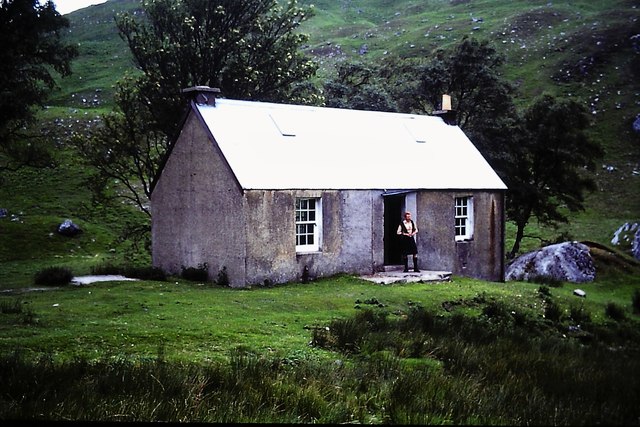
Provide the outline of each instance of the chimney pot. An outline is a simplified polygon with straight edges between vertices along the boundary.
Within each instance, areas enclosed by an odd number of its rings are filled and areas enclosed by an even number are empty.
[[[217,96],[219,96],[221,92],[219,88],[212,88],[208,86],[195,86],[183,89],[182,88],[181,92],[189,97],[193,101],[198,104],[203,105],[208,105],[215,106],[215,101]]]
[[[441,110],[437,110],[432,113],[432,115],[442,118],[444,122],[450,125],[457,125],[457,115],[456,111],[452,109],[451,102],[451,96],[443,93],[442,97],[442,101]]]
[[[443,94],[442,97],[442,110],[447,111],[448,111],[452,110],[451,103],[451,96],[447,94]]]

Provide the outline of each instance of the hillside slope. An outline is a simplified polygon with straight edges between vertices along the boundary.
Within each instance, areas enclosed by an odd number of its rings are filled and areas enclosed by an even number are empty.
[[[563,233],[573,238],[608,244],[615,230],[626,221],[640,220],[640,133],[632,131],[632,123],[640,112],[640,35],[640,2],[627,0],[604,1],[492,0],[394,0],[314,0],[316,15],[301,28],[311,36],[306,50],[320,63],[319,81],[327,77],[336,61],[353,59],[374,61],[389,55],[412,56],[429,56],[434,49],[458,42],[466,35],[488,39],[508,57],[503,74],[520,88],[518,103],[524,106],[544,90],[581,100],[592,111],[593,127],[589,134],[605,148],[605,158],[596,172],[599,190],[589,196],[586,212],[571,216],[571,223],[556,230],[538,229],[534,223],[527,231],[538,237],[524,242],[524,248],[540,245],[540,239],[552,239]],[[53,94],[41,119],[54,121],[59,127],[79,129],[96,122],[100,114],[111,110],[114,84],[126,74],[136,72],[126,45],[118,36],[114,23],[114,14],[125,11],[139,13],[139,0],[111,0],[70,14],[69,41],[78,45],[81,56],[73,63],[73,76],[59,80],[60,87]],[[14,193],[0,191],[5,206],[16,205]],[[303,4],[310,4],[312,0],[299,0]]]

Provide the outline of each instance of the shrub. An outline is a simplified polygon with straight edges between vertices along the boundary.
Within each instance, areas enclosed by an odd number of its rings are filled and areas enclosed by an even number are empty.
[[[162,281],[166,281],[167,279],[166,273],[162,269],[155,267],[150,267],[120,266],[106,263],[99,266],[95,266],[91,268],[91,274],[98,275],[122,275],[126,277],[144,280]]]
[[[578,304],[572,304],[570,308],[570,317],[574,322],[579,323],[586,323],[591,321],[591,316],[588,310],[584,306],[584,304],[576,305]]]
[[[226,266],[223,266],[221,270],[219,272],[217,278],[216,283],[221,286],[229,286],[230,284],[229,278],[227,273]],[[266,282],[265,280],[265,284],[266,286]]]
[[[546,299],[551,298],[551,293],[549,287],[545,285],[541,285],[538,289],[538,293],[541,298]]]
[[[512,316],[510,312],[511,311],[507,305],[500,301],[491,301],[482,309],[482,314],[489,318],[499,320],[510,320]]]
[[[632,296],[632,303],[633,313],[636,314],[640,314],[640,290],[638,289],[637,288]]]
[[[610,318],[616,321],[620,321],[625,319],[626,317],[625,313],[624,308],[617,304],[609,301],[605,307],[605,315]]]
[[[125,276],[128,277],[135,278],[143,280],[162,281],[166,281],[167,279],[166,273],[161,269],[156,267],[130,267],[125,270]]]
[[[123,271],[125,267],[117,266],[113,264],[108,263],[95,266],[91,267],[91,275],[124,275]]]
[[[408,330],[426,332],[433,330],[435,323],[435,319],[432,313],[426,310],[421,306],[411,306],[404,322],[404,329]]]
[[[34,281],[36,285],[54,286],[58,286],[65,285],[69,284],[73,278],[73,273],[68,268],[60,267],[49,267],[39,271],[35,274]]]
[[[546,303],[544,315],[545,318],[554,322],[560,321],[562,314],[562,310],[558,304],[551,300],[548,300]]]
[[[187,280],[198,282],[206,282],[209,280],[208,269],[208,263],[203,263],[205,264],[200,264],[196,267],[182,267],[181,277]]]
[[[1,301],[0,302],[0,313],[9,314],[18,314],[22,313],[22,303],[20,299],[17,299],[12,302],[6,301],[5,300]]]

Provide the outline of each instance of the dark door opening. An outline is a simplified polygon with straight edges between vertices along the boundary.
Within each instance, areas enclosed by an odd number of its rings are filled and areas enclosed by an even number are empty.
[[[400,252],[400,240],[397,234],[397,229],[402,217],[402,212],[405,202],[405,195],[392,195],[384,197],[384,265],[398,265],[402,264],[402,256]]]

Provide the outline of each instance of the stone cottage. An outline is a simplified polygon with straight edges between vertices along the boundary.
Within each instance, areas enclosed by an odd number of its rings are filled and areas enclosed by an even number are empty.
[[[232,286],[240,287],[266,283],[279,283],[342,273],[370,274],[401,263],[396,230],[404,211],[410,211],[420,231],[416,237],[421,270],[448,270],[454,274],[496,281],[504,281],[504,201],[506,186],[459,127],[442,117],[219,99],[216,90],[204,86],[185,90],[192,98],[180,132],[171,147],[151,192],[153,265],[175,275],[183,268],[207,264],[212,280],[225,267]]]

